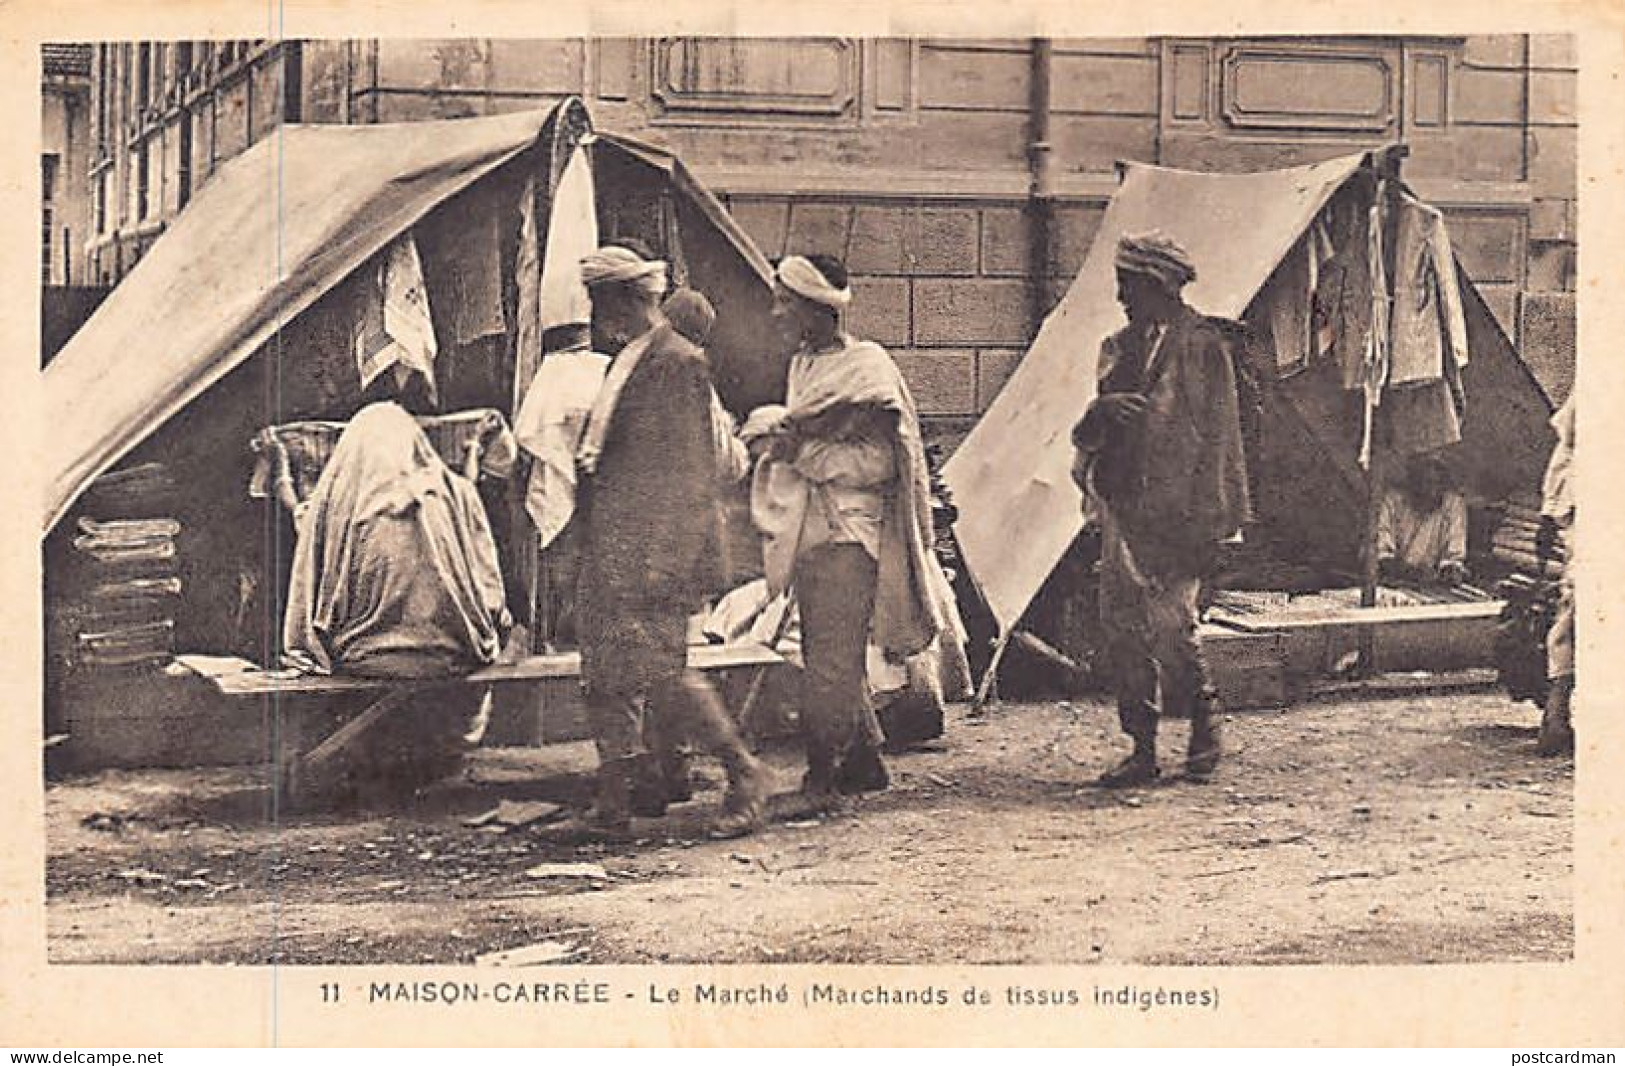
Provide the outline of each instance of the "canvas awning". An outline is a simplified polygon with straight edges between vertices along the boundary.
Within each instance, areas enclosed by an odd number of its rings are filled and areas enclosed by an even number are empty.
[[[548,111],[528,111],[484,118],[361,126],[285,125],[222,166],[44,372],[45,412],[52,445],[42,456],[45,531],[56,525],[89,483],[264,345],[267,340],[385,246],[443,203],[534,144],[548,122]],[[658,169],[667,176],[679,206],[722,237],[703,266],[765,304],[770,292],[771,269],[747,236],[670,152],[627,138],[600,134],[603,149]]]
[[[45,529],[54,525],[83,489],[151,431],[254,353],[270,335],[434,207],[533,143],[547,113],[528,112],[483,119],[372,126],[285,126],[225,164],[44,372],[46,422],[53,427],[53,447],[45,458]]]
[[[1199,173],[1128,163],[1079,274],[992,405],[945,466],[944,475],[960,515],[954,531],[966,562],[1002,632],[1014,626],[1082,527],[1081,497],[1071,478],[1072,448],[1069,432],[1095,394],[1096,362],[1101,341],[1126,322],[1115,298],[1114,252],[1121,235],[1157,229],[1183,244],[1198,265],[1199,277],[1186,291],[1187,301],[1203,313],[1234,318],[1242,313],[1318,212],[1363,163],[1361,154],[1287,170],[1245,174]]]

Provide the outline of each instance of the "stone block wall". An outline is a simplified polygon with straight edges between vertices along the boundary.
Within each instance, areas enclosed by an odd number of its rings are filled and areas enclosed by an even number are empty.
[[[1454,37],[1155,38],[1055,40],[1050,141],[1057,197],[1049,264],[1031,279],[1026,194],[1028,188],[1030,43],[1014,39],[693,38],[252,42],[191,47],[111,45],[98,48],[92,112],[101,118],[93,179],[102,184],[92,256],[103,279],[116,280],[219,164],[284,120],[361,123],[459,117],[550,106],[567,95],[582,95],[599,126],[673,146],[771,256],[789,249],[844,255],[856,280],[855,328],[894,349],[932,418],[967,421],[986,408],[1035,332],[1035,309],[1054,305],[1084,257],[1115,182],[1114,162],[1129,159],[1197,169],[1244,170],[1293,165],[1402,141],[1410,146],[1406,179],[1447,214],[1463,264],[1548,390],[1560,399],[1573,381],[1576,242],[1576,47],[1572,36],[1506,35]],[[126,64],[145,63],[149,88],[133,90]]]

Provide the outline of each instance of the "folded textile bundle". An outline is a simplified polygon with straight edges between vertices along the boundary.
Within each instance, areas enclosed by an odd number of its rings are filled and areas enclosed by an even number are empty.
[[[123,520],[102,522],[82,517],[78,524],[79,534],[73,541],[77,562],[66,576],[64,586],[79,594],[102,600],[157,595],[178,595],[180,580],[176,577],[177,539],[182,529],[181,524],[171,519]]]
[[[92,667],[123,666],[167,661],[172,656],[174,624],[172,620],[164,619],[155,622],[125,626],[99,632],[81,632],[78,636],[79,659],[83,665]]]
[[[104,476],[95,483],[99,491],[82,508],[89,515],[115,515],[111,518],[81,517],[76,521],[71,553],[53,577],[48,605],[48,660],[60,668],[87,669],[157,665],[169,660],[172,650],[175,611],[184,586],[178,574],[178,539],[184,531],[182,523],[161,513],[154,493],[173,490],[173,481],[161,464],[147,464]]]
[[[139,577],[96,585],[89,592],[90,599],[103,601],[114,600],[150,599],[155,600],[180,596],[183,586],[179,577],[168,576],[164,577]]]
[[[114,544],[98,543],[93,538],[81,537],[74,541],[75,548],[100,563],[115,564],[134,564],[174,560],[176,556],[175,542],[169,538],[125,544]]]
[[[175,505],[176,484],[164,466],[154,462],[106,473],[96,479],[85,492],[82,505],[86,513],[116,515],[128,518],[141,518],[172,513]]]

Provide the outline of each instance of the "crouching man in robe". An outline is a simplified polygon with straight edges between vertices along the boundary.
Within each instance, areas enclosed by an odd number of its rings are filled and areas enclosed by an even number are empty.
[[[1104,340],[1099,358],[1097,395],[1072,433],[1077,454],[1074,475],[1101,524],[1103,535],[1099,602],[1122,730],[1133,740],[1132,754],[1098,781],[1105,787],[1141,786],[1157,777],[1156,742],[1159,708],[1154,699],[1160,684],[1160,712],[1191,718],[1186,775],[1204,779],[1215,770],[1221,753],[1213,697],[1197,635],[1200,584],[1216,560],[1219,545],[1237,533],[1250,512],[1240,422],[1233,341],[1224,321],[1204,317],[1184,303],[1180,292],[1196,275],[1188,254],[1171,240],[1156,234],[1122,239],[1116,258],[1118,299],[1127,313],[1128,326]]]
[[[413,417],[391,401],[366,406],[348,424],[307,501],[297,500],[285,454],[279,460],[277,494],[295,517],[296,540],[283,635],[284,656],[289,665],[311,672],[418,681],[460,677],[496,660],[509,622],[494,540],[473,477],[478,466],[471,455],[468,478],[446,466]],[[479,715],[480,692],[428,686],[409,698],[369,754],[370,770],[393,774],[400,785],[411,774],[434,777],[460,756],[462,739]]]
[[[802,793],[817,806],[833,803],[839,794],[885,789],[890,782],[881,754],[883,736],[866,689],[866,646],[872,641],[892,663],[922,652],[939,640],[953,645],[943,652],[963,656],[951,590],[931,551],[932,537],[928,476],[915,404],[895,363],[881,346],[854,338],[842,330],[842,312],[852,299],[845,268],[834,258],[790,256],[778,267],[774,314],[790,325],[800,340],[789,370],[786,408],[758,408],[741,432],[761,457],[753,479],[752,514],[764,537],[764,562],[770,596],[792,588],[799,607],[805,668],[799,710],[808,763]]]
[[[718,555],[715,533],[715,480],[709,377],[703,354],[674,330],[659,311],[667,277],[665,264],[619,246],[605,246],[582,262],[582,276],[593,301],[593,327],[600,350],[614,355],[585,427],[578,455],[583,478],[578,508],[582,537],[575,613],[589,718],[600,758],[596,797],[587,828],[615,835],[629,829],[631,815],[660,816],[670,797],[648,743],[650,704],[657,705],[666,726],[722,760],[729,780],[723,811],[712,826],[716,835],[739,835],[759,826],[770,785],[768,771],[746,748],[718,693],[704,675],[687,667],[687,621],[709,590]]]

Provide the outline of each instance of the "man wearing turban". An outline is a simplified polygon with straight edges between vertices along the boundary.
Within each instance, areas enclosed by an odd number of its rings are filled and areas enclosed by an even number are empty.
[[[755,829],[762,815],[770,783],[764,766],[750,754],[714,688],[702,674],[687,668],[687,619],[710,589],[718,559],[713,508],[716,477],[707,368],[702,353],[674,330],[659,311],[666,284],[666,265],[622,246],[607,246],[582,261],[581,270],[592,300],[593,329],[600,349],[614,356],[585,427],[577,458],[583,475],[582,500],[577,504],[583,544],[575,607],[587,708],[600,760],[592,828],[615,834],[629,828],[632,814],[659,815],[670,797],[649,749],[650,707],[656,706],[672,727],[723,761],[729,782],[723,813],[713,827],[720,834],[735,835]]]
[[[1205,779],[1215,770],[1221,752],[1212,693],[1197,636],[1197,606],[1201,580],[1214,564],[1219,544],[1235,535],[1250,514],[1241,432],[1234,332],[1231,324],[1199,314],[1183,301],[1181,290],[1197,276],[1189,256],[1176,242],[1155,233],[1123,238],[1116,257],[1118,297],[1129,324],[1102,342],[1096,397],[1072,432],[1078,459],[1073,473],[1103,531],[1100,605],[1122,729],[1134,741],[1131,755],[1099,780],[1106,787],[1142,786],[1157,777],[1158,686],[1161,712],[1191,718],[1186,776]]]
[[[771,594],[793,587],[800,613],[804,667],[800,717],[808,765],[802,793],[817,806],[831,805],[839,794],[885,789],[890,781],[880,754],[884,737],[866,691],[867,647],[871,642],[894,664],[936,648],[944,660],[963,662],[963,638],[951,592],[932,551],[929,485],[916,408],[900,372],[882,346],[851,337],[842,328],[842,312],[852,298],[844,266],[829,256],[790,256],[778,266],[774,312],[800,339],[789,370],[786,407],[754,411],[741,433],[762,455],[752,485],[752,516],[764,536],[764,569]]]

